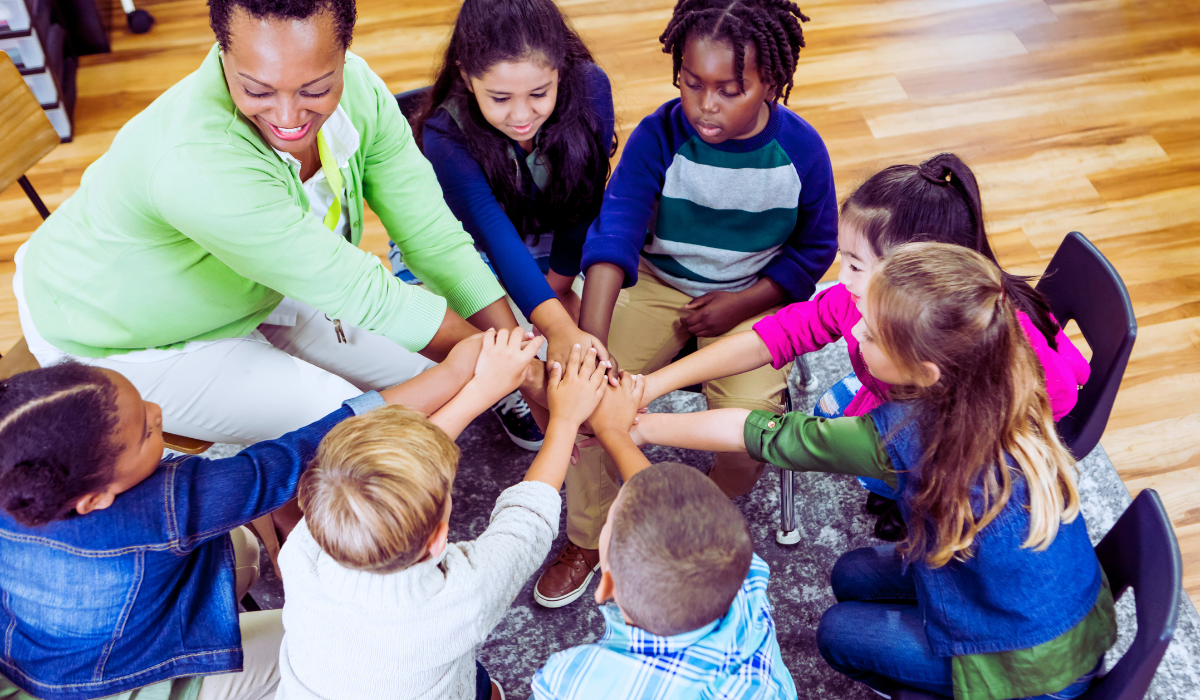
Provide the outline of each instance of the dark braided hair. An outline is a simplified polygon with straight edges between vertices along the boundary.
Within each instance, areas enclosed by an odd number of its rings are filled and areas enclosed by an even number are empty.
[[[592,106],[587,71],[595,61],[581,38],[568,24],[553,0],[465,0],[460,10],[438,75],[413,124],[414,137],[422,148],[425,124],[443,104],[462,114],[461,132],[470,153],[480,166],[499,204],[522,236],[536,239],[541,235],[597,216],[617,138],[603,143],[604,124]],[[542,202],[536,201],[523,190],[519,167],[510,154],[507,137],[489,124],[480,110],[476,96],[467,89],[462,73],[478,78],[500,62],[521,62],[531,60],[543,62],[558,71],[558,88],[555,109],[539,131],[536,144],[552,174]]]
[[[1000,267],[985,231],[979,187],[973,172],[962,160],[952,153],[941,153],[918,165],[907,164],[890,166],[872,176],[852,193],[842,205],[840,222],[855,228],[866,239],[876,257],[881,257],[898,245],[915,241],[932,241],[962,246],[978,252]],[[1017,309],[1026,313],[1053,349],[1057,350],[1058,325],[1052,317],[1047,300],[1029,284],[1029,278],[1000,271],[1005,292]]]
[[[669,23],[659,39],[665,52],[673,55],[673,83],[677,88],[683,54],[689,37],[721,39],[729,43],[734,53],[734,68],[740,90],[744,91],[745,46],[752,43],[756,49],[760,78],[774,89],[773,103],[782,98],[785,105],[791,90],[800,51],[805,45],[801,23],[810,20],[792,0],[678,0]]]
[[[16,375],[0,383],[0,507],[21,524],[32,527],[68,517],[80,497],[104,489],[112,479],[114,465],[122,450],[114,435],[118,424],[117,387],[99,368],[69,362]]]
[[[356,0],[209,0],[210,25],[222,50],[230,50],[229,20],[235,7],[241,7],[253,18],[306,19],[322,12],[328,12],[332,17],[337,40],[344,50],[350,46],[356,19]]]

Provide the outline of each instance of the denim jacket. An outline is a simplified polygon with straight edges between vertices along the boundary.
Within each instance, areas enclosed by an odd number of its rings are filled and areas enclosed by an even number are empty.
[[[260,442],[225,460],[184,457],[164,460],[151,476],[116,498],[110,508],[32,528],[24,527],[0,510],[0,626],[4,631],[0,671],[21,689],[44,700],[86,700],[115,694],[174,677],[241,671],[243,660],[234,578],[234,557],[229,531],[281,506],[295,495],[299,478],[325,434],[342,420],[382,404],[379,394],[371,392],[351,400],[321,420],[271,441]]]
[[[1014,476],[1010,498],[997,517],[976,535],[969,560],[954,560],[935,570],[920,560],[912,563],[918,602],[924,620],[926,636],[935,655],[958,656],[1031,648],[1058,637],[1078,624],[1094,606],[1102,583],[1101,568],[1090,543],[1082,514],[1060,526],[1054,541],[1042,552],[1022,547],[1030,526],[1028,489],[1019,474]],[[901,513],[907,523],[911,516],[908,504],[919,486],[922,449],[918,425],[908,420],[910,407],[903,402],[890,402],[870,412],[898,476]],[[976,513],[982,511],[979,500],[972,498]]]

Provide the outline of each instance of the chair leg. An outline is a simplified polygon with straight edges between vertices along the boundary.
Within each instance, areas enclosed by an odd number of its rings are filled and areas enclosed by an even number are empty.
[[[20,185],[27,196],[33,204],[43,219],[49,218],[50,213],[49,211],[36,192],[26,176],[23,175],[17,179]]]
[[[783,545],[794,545],[800,542],[800,534],[795,522],[794,491],[794,472],[787,469],[780,469],[780,491],[781,525],[776,534],[776,542]]]

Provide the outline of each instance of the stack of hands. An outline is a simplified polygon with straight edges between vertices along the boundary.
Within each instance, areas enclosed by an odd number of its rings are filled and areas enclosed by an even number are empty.
[[[551,454],[562,452],[574,463],[579,446],[601,445],[613,456],[625,478],[648,464],[638,448],[636,424],[643,409],[647,383],[643,376],[615,370],[610,362],[601,360],[597,348],[574,344],[564,363],[553,359],[547,364],[537,360],[536,355],[545,340],[533,334],[493,329],[459,343],[443,363],[465,371],[474,359],[470,377],[459,396],[471,397],[462,416],[477,415],[474,404],[489,405],[519,387],[546,435],[542,451]],[[446,413],[456,402],[452,401],[439,412],[439,424],[450,422]],[[588,438],[579,443],[580,432]]]

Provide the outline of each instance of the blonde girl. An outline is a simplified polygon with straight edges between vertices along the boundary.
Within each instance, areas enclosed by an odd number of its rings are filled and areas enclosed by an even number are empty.
[[[648,414],[632,431],[638,442],[713,450],[739,450],[787,469],[840,473],[883,480],[897,492],[908,536],[898,544],[852,550],[837,560],[830,578],[838,603],[824,613],[817,632],[818,648],[833,668],[885,694],[905,685],[956,698],[995,700],[1046,696],[1069,699],[1085,691],[1117,635],[1112,598],[1081,518],[1073,460],[1057,438],[1039,364],[1019,324],[1011,296],[1006,294],[999,269],[982,255],[963,247],[938,243],[912,243],[897,247],[875,269],[863,300],[864,317],[853,329],[870,374],[891,385],[890,400],[863,416],[832,419],[731,409],[684,415]]]

